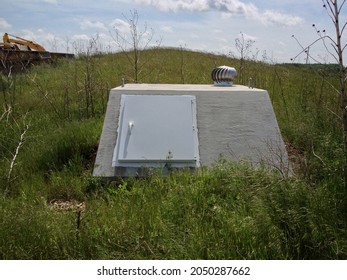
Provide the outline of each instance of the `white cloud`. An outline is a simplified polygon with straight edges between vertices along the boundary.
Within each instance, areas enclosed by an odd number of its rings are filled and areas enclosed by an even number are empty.
[[[172,33],[173,31],[173,27],[168,25],[163,26],[161,27],[161,31],[165,32],[166,33]]]
[[[181,39],[180,39],[177,41],[178,45],[178,46],[187,47],[187,43],[185,40]]]
[[[35,39],[36,36],[34,31],[27,29],[22,30],[21,34],[15,35],[18,36],[23,37],[28,40],[37,41],[36,37]]]
[[[217,0],[213,1],[209,0],[168,0],[164,1],[160,0],[135,0],[136,3],[153,6],[162,11],[197,11],[199,12],[216,11],[222,12],[230,16],[241,16],[258,21],[265,25],[270,24],[285,26],[293,26],[304,22],[302,18],[288,14],[284,14],[276,11],[270,10],[261,11],[258,7],[251,3],[245,3],[239,0]]]
[[[297,16],[287,15],[289,14],[284,14],[277,12],[269,10],[268,10],[263,13],[263,17],[260,18],[260,19],[264,24],[268,24],[268,23],[276,25],[287,26],[294,26],[299,24],[303,22],[303,19]]]
[[[176,12],[181,10],[196,11],[205,11],[209,9],[209,6],[208,1],[204,0],[169,0],[165,1],[161,0],[135,0],[135,2],[141,4],[154,6],[155,7],[162,11],[174,11]]]
[[[82,20],[84,21],[80,22],[80,27],[82,30],[91,29],[98,29],[107,30],[105,24],[99,21]]]
[[[46,0],[42,1],[44,2],[52,4],[58,4],[58,1],[56,0]]]
[[[0,18],[0,29],[7,29],[11,27],[11,23],[10,25],[4,18]]]
[[[119,33],[123,34],[129,32],[130,28],[129,24],[124,20],[117,18],[112,21],[110,25],[113,29],[117,30]]]
[[[214,39],[219,42],[225,44],[227,44],[229,42],[228,38],[222,37],[215,37]]]
[[[75,35],[72,37],[73,41],[89,41],[89,39],[90,39],[88,35],[84,34],[78,34],[80,35]]]
[[[240,38],[241,40],[242,36],[244,40],[247,41],[256,41],[257,39],[257,37],[244,33],[240,33],[238,36],[238,38]]]
[[[219,29],[215,29],[214,28],[213,33],[218,34],[222,34],[225,32],[223,30]]]

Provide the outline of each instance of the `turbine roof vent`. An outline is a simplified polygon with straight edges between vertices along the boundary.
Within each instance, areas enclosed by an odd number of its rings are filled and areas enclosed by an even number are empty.
[[[218,67],[213,69],[211,73],[211,77],[214,82],[215,85],[218,86],[232,86],[234,77],[237,75],[237,72],[235,68],[227,66],[220,66]]]

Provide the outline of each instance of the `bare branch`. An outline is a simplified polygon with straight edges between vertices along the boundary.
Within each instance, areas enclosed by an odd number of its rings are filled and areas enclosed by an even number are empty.
[[[320,156],[319,156],[315,153],[313,143],[312,145],[312,152],[315,157],[320,160],[324,167],[325,165],[326,167],[326,164]]]
[[[341,37],[346,27],[347,23],[346,21],[342,28],[340,33]]]
[[[26,125],[24,130],[21,134],[19,142],[16,148],[15,152],[11,161],[7,177],[7,185],[4,194],[4,196],[6,196],[9,190],[9,187],[12,181],[12,174],[14,167],[15,166],[17,157],[19,153],[20,148],[23,146],[25,138],[24,140],[24,138],[29,128],[29,125]]]
[[[53,101],[48,98],[48,91],[43,88],[36,80],[36,72],[35,75],[31,78],[28,74],[27,76],[37,88],[39,93],[42,95],[43,99],[47,100],[47,101],[51,106],[56,114],[59,118],[60,119],[62,119],[61,115],[59,111]],[[59,127],[60,126],[57,122],[57,126]]]
[[[330,40],[331,42],[331,44],[337,55],[338,55],[338,51],[336,47],[336,42],[328,35],[322,36],[320,31],[318,30],[317,29],[315,25],[313,25],[317,33],[322,40],[324,46],[327,52],[338,62],[338,58],[330,51],[326,44],[325,40],[326,38]],[[325,30],[323,30],[323,33],[325,33]]]
[[[7,122],[8,120],[8,115],[11,113],[12,109],[10,106],[7,108],[7,111],[6,109],[2,115],[1,114],[0,121],[5,117],[6,113],[7,115]]]
[[[340,6],[338,10],[339,15],[341,11],[341,10],[343,7],[346,1],[347,0],[344,0]]]
[[[327,107],[326,108],[327,110],[337,118],[341,121],[344,119],[336,113],[332,111],[332,110]]]
[[[143,28],[140,29],[138,26],[139,22],[139,16],[137,10],[132,10],[134,11],[130,11],[130,15],[129,17],[123,14],[123,16],[127,24],[129,29],[127,30],[128,34],[121,34],[116,28],[116,37],[115,39],[111,33],[111,35],[114,39],[119,47],[124,52],[127,59],[133,68],[133,81],[138,82],[139,75],[142,71],[145,62],[140,61],[141,51],[147,49],[152,41],[154,36],[153,30],[148,28],[147,23],[145,23]]]
[[[337,94],[339,96],[341,95],[340,91],[327,79],[326,79],[325,75],[320,72],[318,72],[325,82],[328,83],[328,84]]]
[[[330,17],[334,24],[336,23],[336,18],[332,15],[334,15],[334,12],[331,5],[335,5],[334,4],[331,0],[330,2],[332,3],[330,3],[327,1],[322,0],[323,4],[323,6],[326,10],[329,17]],[[329,14],[328,8],[329,7],[330,12]]]
[[[337,48],[336,48],[335,44],[331,43],[332,48],[334,49],[337,54],[339,53]],[[334,58],[337,62],[338,64],[339,60],[334,54],[333,54],[329,51],[328,51],[330,55],[334,57]]]
[[[319,41],[321,41],[322,40],[324,45],[325,45],[327,51],[333,56],[336,61],[338,61],[337,57],[330,52],[326,46],[324,40],[326,38],[330,40],[335,44],[335,43],[330,36],[326,35],[325,36],[321,36],[313,42],[306,47],[303,47],[298,40],[293,34],[292,36],[297,42],[302,49],[302,51],[298,53],[295,57],[291,59],[293,61],[302,54],[305,53],[313,60],[318,63],[320,63],[320,61],[311,56],[308,52],[308,49]],[[333,46],[335,50],[336,51],[337,51],[335,47]]]

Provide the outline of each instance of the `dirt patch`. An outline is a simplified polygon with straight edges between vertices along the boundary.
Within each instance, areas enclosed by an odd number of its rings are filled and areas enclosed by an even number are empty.
[[[67,210],[79,212],[84,212],[86,207],[85,202],[81,202],[74,200],[54,200],[49,203],[49,205],[50,209],[58,211],[69,211]]]
[[[306,163],[305,159],[304,152],[296,147],[290,143],[286,141],[285,144],[289,160],[294,172],[294,174],[300,175],[304,175],[305,173],[306,167]]]
[[[90,169],[94,165],[97,153],[98,147],[98,143],[96,143],[89,149],[81,152],[81,156],[83,157],[83,165],[86,169]]]

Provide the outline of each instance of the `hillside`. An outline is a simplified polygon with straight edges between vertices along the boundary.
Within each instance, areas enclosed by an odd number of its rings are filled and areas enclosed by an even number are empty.
[[[246,61],[243,69],[239,69],[240,61],[231,57],[179,49],[158,49],[141,51],[139,63],[135,69],[132,53],[81,55],[75,60],[66,60],[31,67],[24,72],[1,75],[0,105],[0,259],[271,259],[347,259],[347,254],[347,193],[344,188],[343,153],[339,100],[331,85],[338,82],[331,67],[269,64],[265,62]],[[282,133],[293,162],[295,176],[287,178],[278,173],[254,168],[242,162],[231,162],[225,157],[209,169],[202,168],[193,173],[175,172],[166,177],[156,175],[143,179],[129,178],[110,183],[101,182],[91,176],[110,88],[119,86],[124,78],[125,82],[211,84],[210,74],[213,67],[227,65],[235,67],[239,74],[235,83],[247,85],[251,77],[255,87],[266,89],[269,93]]]

